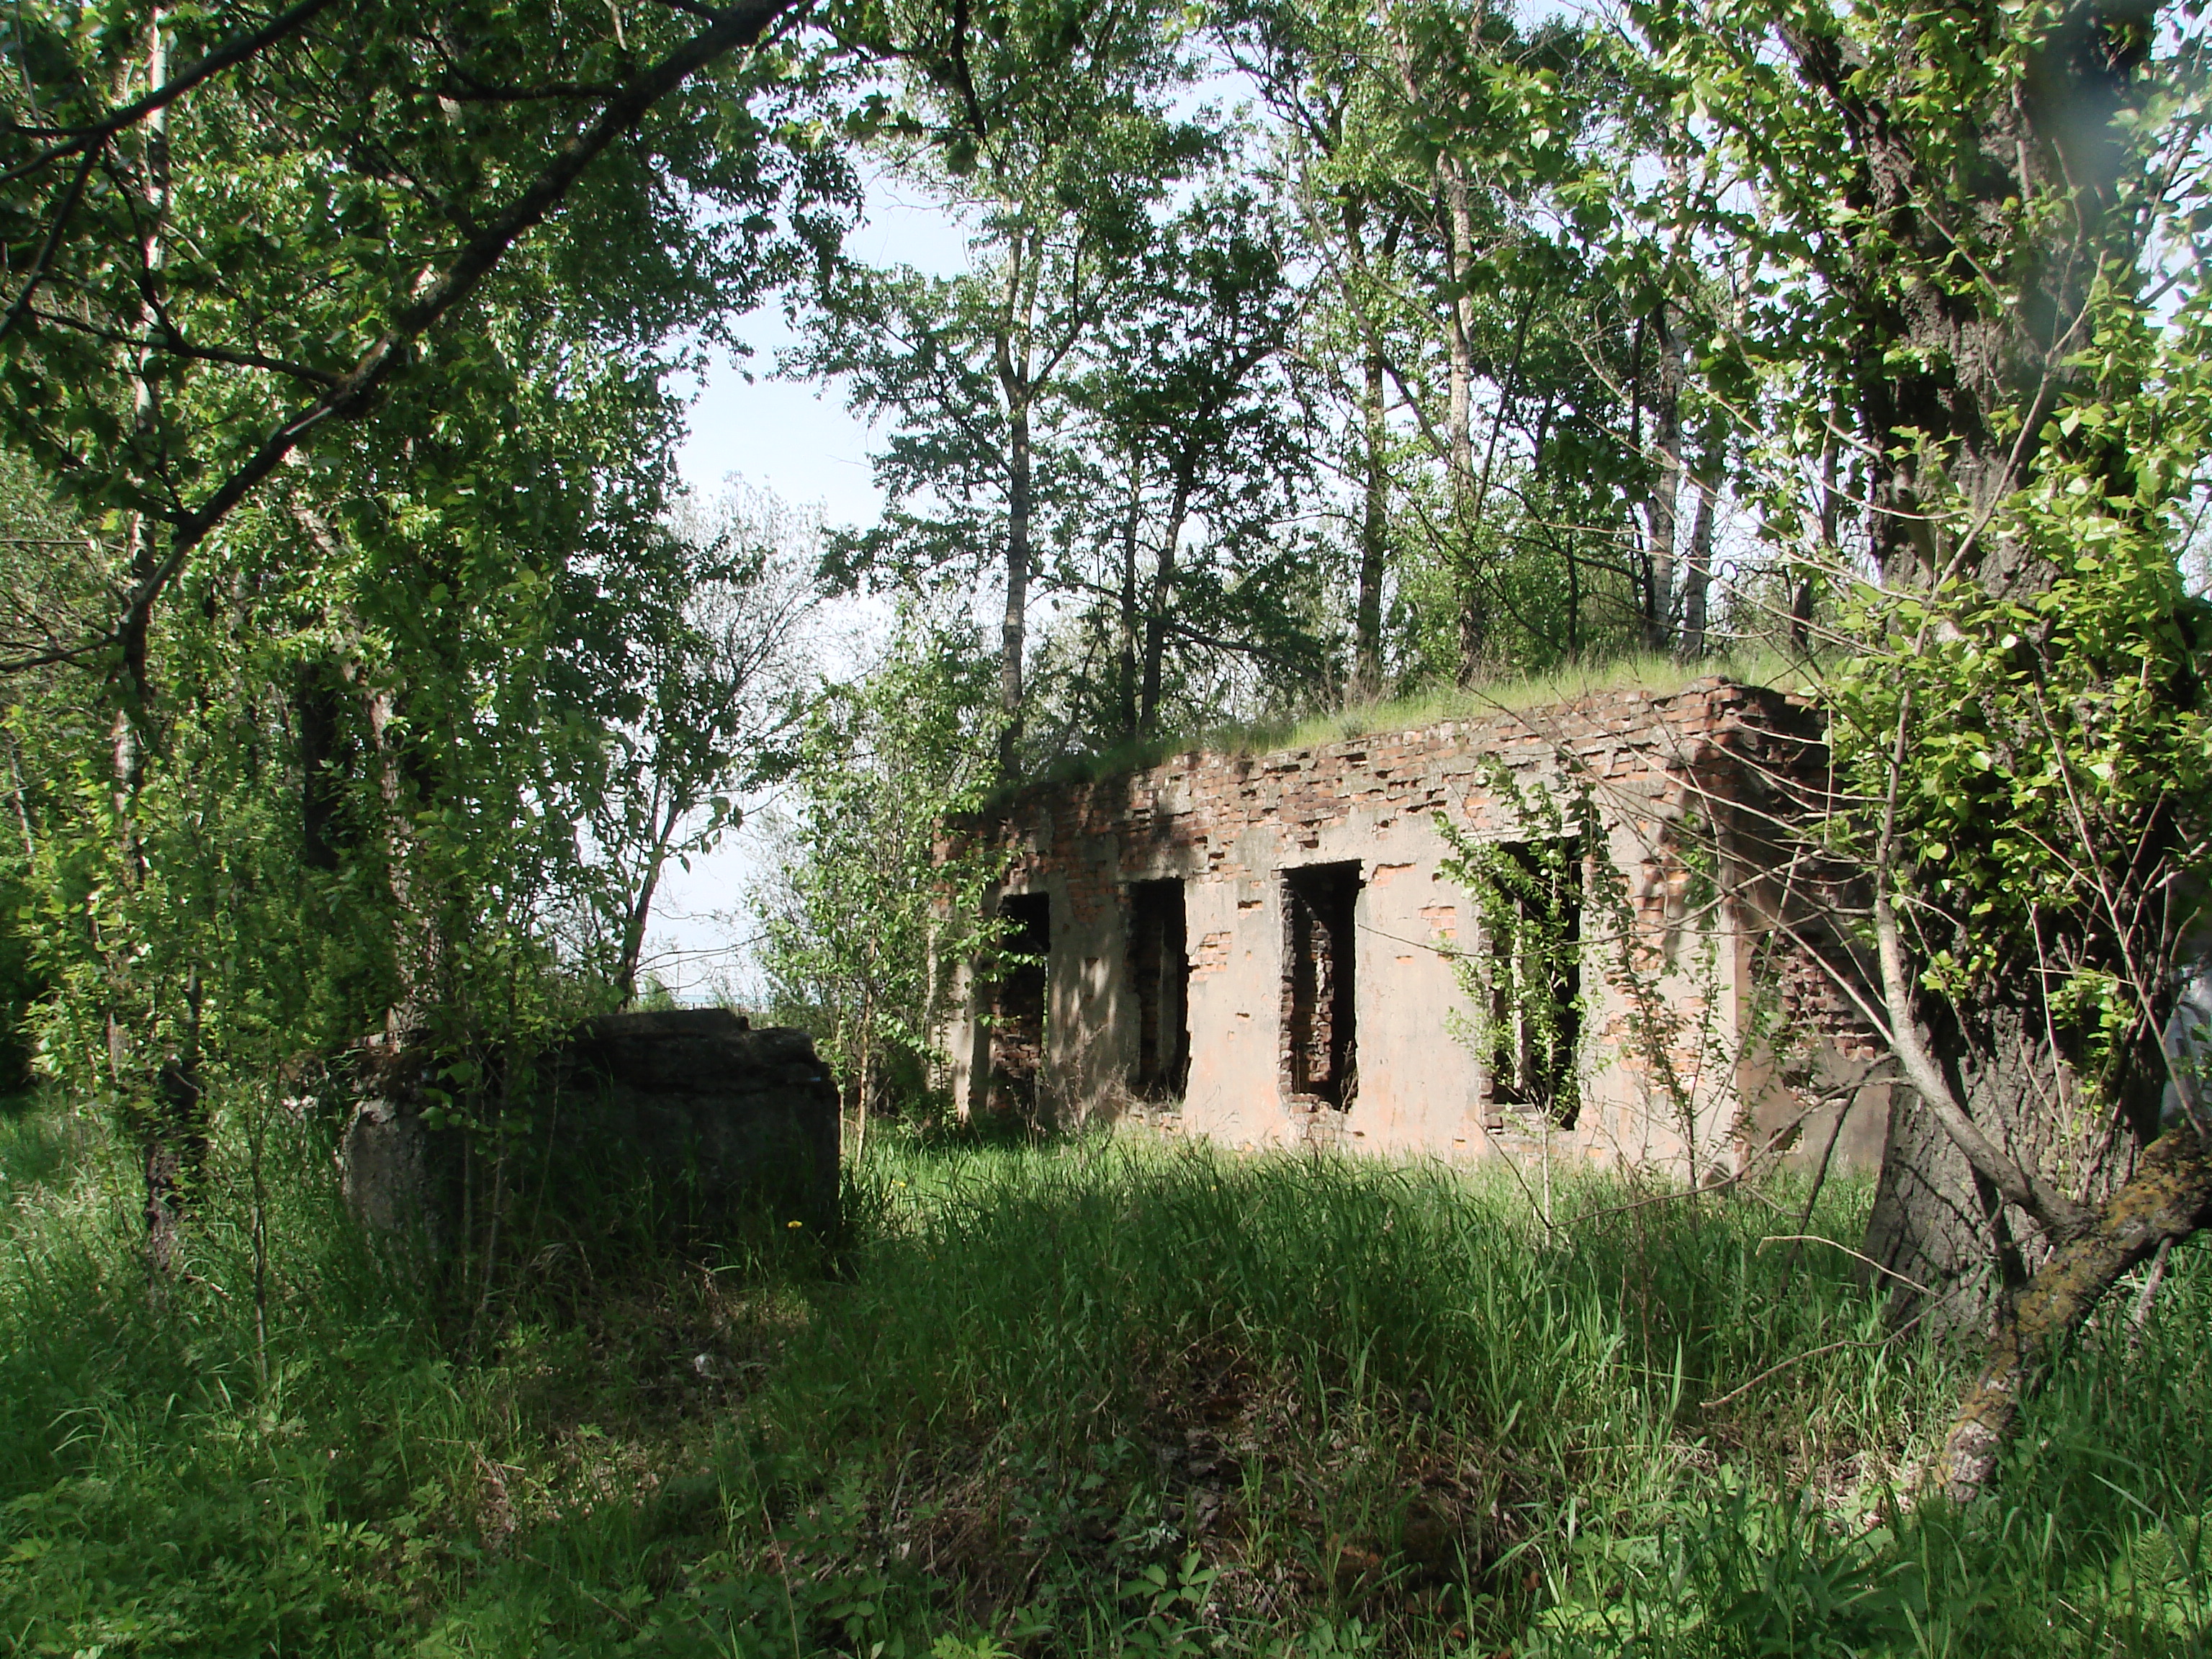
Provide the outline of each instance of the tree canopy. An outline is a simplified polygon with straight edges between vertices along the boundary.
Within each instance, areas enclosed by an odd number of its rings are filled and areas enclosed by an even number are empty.
[[[808,974],[866,1102],[891,1049],[921,1050],[935,973],[929,823],[1061,763],[1199,730],[1623,656],[1786,663],[1824,711],[1832,765],[1772,837],[1817,903],[1768,915],[1875,1030],[1906,1084],[1865,1254],[1885,1273],[2001,1333],[1978,1423],[1997,1435],[2021,1373],[2118,1272],[2212,1214],[2197,1085],[2163,1034],[2200,957],[2212,819],[2203,706],[2204,601],[2184,578],[2207,498],[2204,37],[2197,9],[2075,0],[1648,0],[1604,17],[1504,10],[1480,0],[653,0],[598,10],[303,0],[289,9],[22,1],[8,21],[0,92],[0,641],[42,1065],[113,1097],[143,1133],[155,1235],[173,1225],[222,1068],[327,1062],[367,1035],[444,1043],[457,1079],[584,1009],[632,995],[659,874],[726,830],[747,790],[794,779],[797,863],[765,912],[788,1000]],[[881,521],[823,535],[812,581],[889,598],[900,643],[874,672],[807,699],[777,652],[814,598],[760,524],[679,527],[672,383],[763,302],[784,307],[799,342],[777,365],[883,423]],[[867,264],[842,240],[870,176],[918,191],[965,233],[962,269]],[[1969,1421],[1948,1466],[1962,1492],[1988,1473]]]

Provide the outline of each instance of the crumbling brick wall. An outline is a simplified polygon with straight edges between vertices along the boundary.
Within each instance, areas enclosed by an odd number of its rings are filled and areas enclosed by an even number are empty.
[[[1530,787],[1590,786],[1603,823],[1606,858],[1630,877],[1636,939],[1698,1030],[1746,1029],[1757,906],[1698,902],[1682,836],[1723,850],[1722,884],[1747,884],[1774,837],[1763,833],[1818,767],[1817,724],[1805,704],[1769,690],[1708,680],[1669,696],[1631,690],[1267,754],[1186,751],[1133,772],[1028,791],[988,820],[956,826],[953,835],[995,845],[1006,859],[1001,893],[1048,895],[1054,930],[1044,1074],[1060,1101],[1108,1109],[1135,1068],[1142,1015],[1128,984],[1127,926],[1132,883],[1180,880],[1188,898],[1190,1127],[1255,1145],[1312,1138],[1319,1097],[1298,1084],[1329,1072],[1324,1052],[1345,1036],[1316,1017],[1333,963],[1317,958],[1312,986],[1293,984],[1297,927],[1291,876],[1327,864],[1355,866],[1356,1086],[1347,1107],[1328,1110],[1347,1144],[1472,1156],[1560,1145],[1547,1130],[1487,1109],[1481,1077],[1452,1022],[1468,1018],[1449,953],[1483,948],[1462,926],[1463,896],[1437,868],[1448,852],[1432,822],[1442,813],[1477,836],[1513,840],[1526,832],[1487,782],[1498,764]],[[1721,1145],[1735,1133],[1740,1078],[1711,1075],[1710,1054],[1651,1055],[1642,1024],[1615,1000],[1584,1027],[1587,1109],[1575,1115],[1571,1146],[1593,1159],[1630,1161],[1681,1155],[1684,1138]],[[980,1105],[988,1044],[979,1041],[977,992],[947,1031],[957,1097]],[[1688,1125],[1652,1126],[1656,1077],[1672,1071],[1704,1079]],[[1716,966],[1711,984],[1692,987],[1677,969],[1693,941]]]
[[[586,1022],[533,1069],[530,1097],[512,1101],[496,1134],[448,1127],[426,1115],[436,1058],[422,1045],[380,1045],[366,1058],[361,1093],[341,1139],[345,1198],[357,1218],[381,1231],[415,1234],[434,1255],[483,1246],[497,1209],[509,1244],[523,1224],[588,1253],[594,1241],[623,1237],[707,1241],[740,1231],[760,1218],[823,1231],[838,1215],[840,1098],[805,1032],[781,1028],[750,1029],[744,1018],[720,1008],[609,1015]]]

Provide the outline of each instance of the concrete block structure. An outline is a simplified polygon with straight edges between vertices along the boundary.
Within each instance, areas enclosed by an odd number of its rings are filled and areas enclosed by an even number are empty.
[[[438,1124],[427,1115],[442,1060],[427,1043],[374,1042],[362,1054],[362,1090],[340,1139],[344,1196],[356,1218],[381,1231],[417,1234],[434,1255],[484,1246],[482,1233],[496,1194],[508,1212],[503,1235],[512,1242],[520,1226],[582,1247],[610,1237],[649,1232],[667,1239],[708,1241],[732,1235],[763,1216],[825,1231],[838,1219],[841,1097],[805,1031],[753,1027],[731,1011],[713,1008],[609,1014],[585,1021],[544,1057],[533,1110],[514,1112],[511,1132],[495,1138]]]
[[[1118,776],[1033,787],[957,836],[1004,865],[988,901],[1006,918],[1011,964],[970,964],[959,978],[943,1038],[961,1111],[1024,1111],[1064,1121],[1133,1115],[1241,1147],[1318,1145],[1453,1158],[1544,1155],[1714,1178],[1765,1144],[1815,1149],[1846,1165],[1879,1157],[1887,1103],[1863,1037],[1808,975],[1792,972],[1757,913],[1778,778],[1819,763],[1818,726],[1803,703],[1770,690],[1709,679],[1668,696],[1630,690],[1271,753],[1188,752]],[[1553,920],[1579,944],[1572,983],[1552,987],[1570,1053],[1554,1088],[1513,1071],[1497,941],[1482,938],[1481,908],[1447,869],[1453,851],[1438,818],[1512,856],[1546,832],[1524,803],[1588,791],[1597,844],[1575,847],[1581,879]],[[1784,1085],[1784,1073],[1827,1079],[1826,1095]]]

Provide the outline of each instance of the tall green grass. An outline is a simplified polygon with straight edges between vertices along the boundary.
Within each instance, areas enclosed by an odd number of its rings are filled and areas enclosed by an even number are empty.
[[[53,1106],[0,1122],[0,1650],[33,1652],[979,1656],[986,1654],[2192,1654],[2205,1648],[2212,1276],[2183,1251],[2140,1333],[2116,1304],[2037,1403],[1996,1496],[1965,1516],[1912,1504],[1913,1477],[1959,1379],[1948,1357],[1886,1336],[1843,1251],[1764,1243],[1799,1227],[1762,1200],[1589,1182],[1559,1193],[1547,1221],[1516,1183],[1422,1165],[1224,1155],[1103,1139],[1028,1148],[888,1141],[849,1177],[843,1237],[786,1239],[716,1261],[635,1257],[595,1279],[587,1252],[512,1261],[489,1297],[443,1296],[337,1219],[326,1149],[313,1129],[278,1118],[268,1139],[259,1323],[251,1182],[239,1134],[225,1136],[183,1276],[153,1288],[137,1264],[130,1160],[95,1119]],[[1854,1239],[1864,1194],[1841,1188],[1821,1200],[1814,1229]]]

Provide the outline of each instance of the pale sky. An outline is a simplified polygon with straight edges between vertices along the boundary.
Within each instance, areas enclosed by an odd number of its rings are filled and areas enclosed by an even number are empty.
[[[679,452],[679,465],[690,486],[711,495],[733,473],[798,505],[821,504],[832,524],[872,523],[882,504],[870,476],[870,430],[845,411],[841,391],[779,382],[770,378],[776,352],[794,338],[777,306],[748,317],[740,331],[755,352],[744,372],[724,362],[711,374],[693,406],[690,438]],[[904,264],[947,276],[965,268],[967,250],[963,232],[943,211],[914,198],[879,174],[866,182],[863,220],[845,241],[848,254],[870,265]]]
[[[830,526],[866,526],[878,518],[883,502],[871,475],[872,430],[845,410],[842,391],[781,382],[771,377],[776,352],[793,339],[779,307],[773,306],[746,319],[739,331],[754,352],[742,369],[723,361],[710,370],[692,405],[690,437],[678,454],[686,485],[711,498],[734,476],[801,507],[817,506]],[[748,906],[753,881],[775,853],[766,826],[756,821],[687,872],[671,869],[657,897],[644,964],[684,1001],[711,1000],[718,979],[743,975],[744,941],[752,931]],[[871,264],[905,264],[949,275],[964,267],[967,245],[960,228],[937,209],[913,202],[880,177],[868,182],[864,220],[847,240],[848,252]]]

